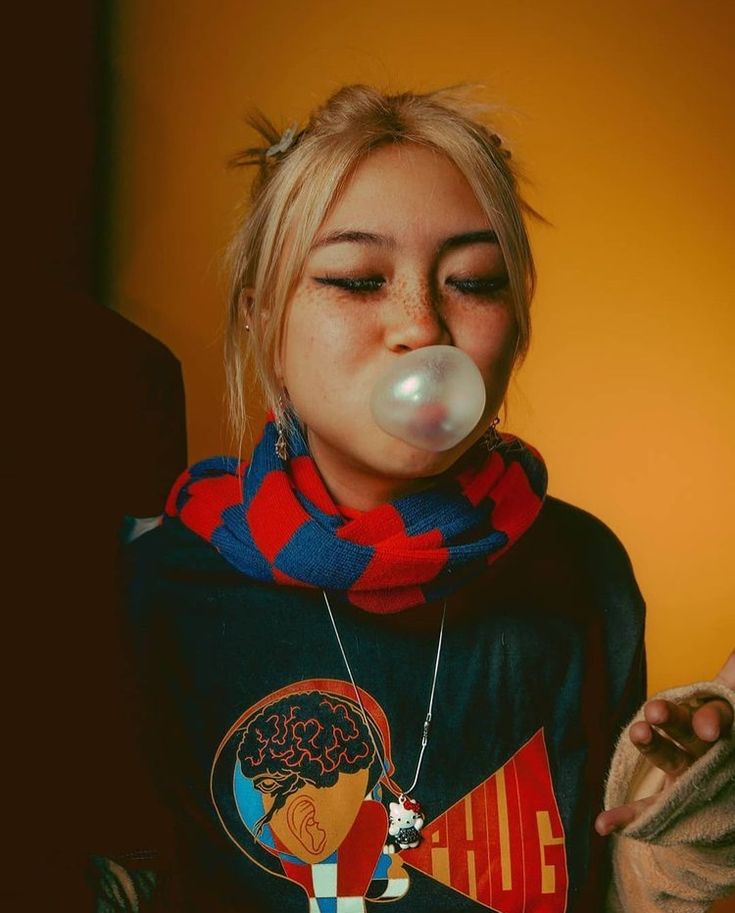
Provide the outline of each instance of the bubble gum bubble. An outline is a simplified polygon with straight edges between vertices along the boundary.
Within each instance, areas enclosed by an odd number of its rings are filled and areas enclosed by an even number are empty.
[[[373,391],[370,404],[376,423],[390,435],[420,449],[436,452],[448,450],[463,440],[476,426],[483,413],[485,405],[485,388],[480,372],[470,357],[454,346],[437,345],[419,348],[397,358],[395,363],[378,382]]]

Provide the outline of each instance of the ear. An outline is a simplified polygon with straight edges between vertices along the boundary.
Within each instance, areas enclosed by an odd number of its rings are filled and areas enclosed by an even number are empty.
[[[248,322],[252,321],[253,315],[253,309],[255,297],[255,287],[249,286],[242,289],[239,297],[240,305]],[[259,321],[261,325],[268,321],[270,314],[270,309],[261,308],[259,315]]]
[[[309,854],[318,855],[322,850],[326,841],[327,833],[320,825],[316,805],[310,796],[300,796],[289,803],[286,816],[289,830]]]
[[[254,296],[254,288],[250,287],[246,287],[241,290],[239,297],[239,304],[246,324],[251,324]]]
[[[245,322],[246,329],[250,330],[253,325],[254,317],[254,311],[255,289],[251,285],[242,289],[240,293],[239,300],[243,318]],[[270,316],[270,310],[261,308],[258,317],[258,326],[262,331]],[[276,352],[276,364],[277,374],[280,379],[281,374],[281,357],[280,352]]]

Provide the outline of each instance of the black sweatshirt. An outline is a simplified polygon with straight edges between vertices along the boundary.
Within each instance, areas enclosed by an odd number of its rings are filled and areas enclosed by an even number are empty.
[[[382,616],[354,608],[338,593],[329,594],[335,618],[363,703],[358,703],[320,591],[254,582],[230,566],[213,547],[172,519],[129,546],[131,623],[144,686],[151,751],[160,791],[171,812],[177,843],[162,909],[216,913],[247,911],[343,913],[374,908],[371,899],[390,900],[390,911],[498,911],[502,913],[592,913],[601,910],[609,873],[605,844],[592,830],[615,740],[645,697],[643,631],[644,607],[627,555],[616,537],[595,517],[556,499],[548,497],[537,520],[519,542],[472,584],[449,598],[432,721],[415,797],[426,818],[419,847],[403,850],[388,833],[388,804],[397,800],[381,782],[384,766],[403,790],[414,779],[430,692],[442,609],[440,602]]]

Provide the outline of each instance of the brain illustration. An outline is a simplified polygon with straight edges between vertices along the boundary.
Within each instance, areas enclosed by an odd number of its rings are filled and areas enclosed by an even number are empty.
[[[375,752],[369,731],[358,707],[344,699],[315,691],[286,696],[263,708],[247,722],[243,730],[237,756],[243,775],[251,779],[265,775],[271,775],[323,787],[333,786],[341,773],[352,773],[369,767],[374,760]]]

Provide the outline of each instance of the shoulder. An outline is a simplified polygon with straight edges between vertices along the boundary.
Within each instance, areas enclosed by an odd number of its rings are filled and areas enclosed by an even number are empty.
[[[633,624],[641,624],[644,611],[643,601],[637,583],[631,559],[616,533],[600,519],[587,511],[554,497],[547,496],[536,520],[528,531],[506,556],[509,570],[517,585],[546,589],[549,593],[566,594],[565,598],[579,600],[596,605],[606,614],[618,614],[622,611]]]
[[[548,560],[565,569],[565,575],[574,577],[585,591],[593,597],[610,621],[637,630],[643,626],[645,611],[645,604],[636,579],[632,560],[617,534],[603,521],[589,512],[555,497],[547,497],[537,522],[532,529],[536,540],[533,544]]]
[[[223,556],[222,541],[215,546],[213,533],[219,529],[229,508],[240,505],[243,461],[229,456],[208,457],[193,464],[181,473],[169,491],[163,515],[155,518],[127,518],[122,531],[126,547],[126,564],[137,574],[145,572],[173,574],[189,573],[194,574],[240,574]]]
[[[210,543],[184,525],[178,519],[164,516],[161,522],[142,530],[140,534],[125,545],[124,555],[129,577],[140,579],[191,576],[230,575],[238,574]]]
[[[583,509],[555,497],[547,495],[536,525],[536,533],[552,539],[581,560],[594,563],[598,562],[607,563],[622,570],[631,570],[630,558],[623,544],[614,531],[598,517]]]
[[[211,610],[213,605],[235,598],[243,600],[250,589],[252,581],[234,569],[212,545],[175,519],[165,517],[163,523],[126,545],[123,550],[122,581],[127,622],[136,638],[160,625],[167,631],[172,624],[187,623],[183,620]]]

